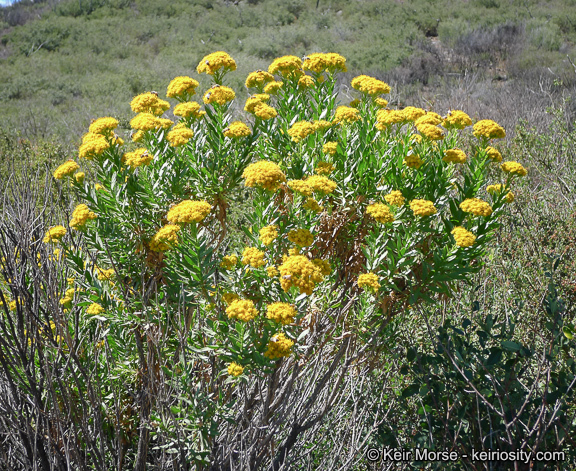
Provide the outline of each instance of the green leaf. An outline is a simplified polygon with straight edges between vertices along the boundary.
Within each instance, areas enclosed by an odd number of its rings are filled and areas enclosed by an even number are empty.
[[[562,330],[563,330],[564,335],[569,339],[572,340],[574,336],[574,332],[573,329],[569,326],[565,325]]]
[[[502,348],[508,351],[513,352],[517,352],[521,350],[522,346],[522,345],[516,342],[510,341],[503,341],[501,344]]]

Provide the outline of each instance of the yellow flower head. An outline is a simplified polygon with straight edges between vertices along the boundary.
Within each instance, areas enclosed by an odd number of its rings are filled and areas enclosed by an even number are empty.
[[[210,75],[214,75],[218,70],[223,69],[223,72],[232,71],[236,70],[236,64],[234,60],[230,55],[225,52],[221,51],[217,51],[206,56],[201,60],[197,67],[197,73],[205,73]]]
[[[238,294],[229,292],[230,293],[224,293],[222,296],[222,300],[226,305],[230,305],[233,301],[241,299],[240,298]]]
[[[345,106],[339,106],[336,110],[334,120],[332,120],[336,123],[353,123],[357,121],[361,120],[360,111],[357,109]]]
[[[314,175],[307,178],[304,182],[313,188],[313,190],[324,194],[329,194],[333,192],[337,187],[337,183],[322,175]]]
[[[423,162],[419,156],[420,155],[414,154],[416,153],[411,153],[404,158],[404,162],[408,167],[418,169],[423,163]]]
[[[234,376],[236,377],[241,375],[243,373],[244,369],[242,366],[235,362],[231,362],[233,363],[230,363],[227,369],[229,375]]]
[[[235,255],[231,255],[229,256],[224,256],[220,264],[220,267],[229,270],[233,269],[237,264],[239,258]]]
[[[292,230],[288,233],[288,240],[293,243],[301,247],[306,247],[312,245],[314,241],[314,237],[309,230],[300,228]]]
[[[389,223],[394,221],[394,216],[391,212],[389,207],[381,203],[375,203],[367,206],[366,213],[379,222],[384,223]]]
[[[384,94],[388,94],[391,90],[389,85],[384,82],[369,76],[361,75],[354,78],[351,82],[352,87],[360,92],[371,96],[375,96]]]
[[[328,175],[333,172],[335,168],[333,164],[321,161],[319,161],[315,169],[315,173],[319,174],[320,175],[324,175],[322,174]]]
[[[449,111],[446,117],[441,125],[447,129],[463,129],[468,126],[472,125],[472,121],[468,115],[462,111],[458,110]]]
[[[90,220],[96,219],[97,215],[93,212],[89,210],[88,206],[85,204],[79,204],[75,209],[72,214],[72,218],[69,224],[72,228],[77,230],[85,226],[86,223]]]
[[[479,120],[473,127],[473,135],[479,138],[495,139],[504,138],[506,135],[505,130],[495,122],[491,120]]]
[[[457,245],[461,247],[470,247],[475,243],[476,237],[474,234],[468,231],[464,228],[460,226],[456,226],[451,232],[452,236],[453,235]]]
[[[504,172],[520,176],[526,176],[527,174],[527,169],[526,169],[520,164],[516,162],[512,161],[509,161],[502,164],[501,163],[501,167]]]
[[[375,273],[369,272],[371,273],[360,274],[357,280],[357,285],[361,288],[368,291],[373,291],[375,292],[379,290],[381,286],[379,283],[379,278]]]
[[[401,110],[405,121],[410,121],[414,122],[418,119],[426,114],[426,111],[421,108],[417,108],[412,106],[409,106]]]
[[[287,131],[288,135],[292,137],[292,141],[296,142],[296,143],[303,139],[304,139],[316,131],[315,126],[311,122],[307,121],[298,121],[291,126]]]
[[[285,77],[295,76],[299,76],[303,74],[302,67],[303,66],[302,61],[299,57],[288,55],[290,56],[285,56],[275,59],[269,67],[267,71],[271,74],[279,74]]]
[[[149,245],[151,250],[158,252],[166,251],[178,243],[178,233],[181,228],[179,225],[173,224],[167,224],[158,230],[158,232],[154,235],[150,241]]]
[[[90,315],[97,315],[101,314],[106,311],[105,310],[100,304],[96,303],[93,303],[87,308],[86,313]]]
[[[254,113],[257,106],[268,101],[270,99],[270,95],[265,93],[258,94],[254,94],[248,98],[245,104],[244,110],[250,113]]]
[[[231,101],[235,98],[235,92],[230,88],[225,86],[213,85],[204,95],[203,100],[205,104],[211,104],[216,103],[222,106]]]
[[[271,266],[266,269],[268,277],[271,278],[277,277],[279,274],[279,273],[278,269],[274,266]]]
[[[385,108],[388,104],[388,101],[382,98],[378,97],[376,98],[374,98],[374,102],[377,106],[381,108]]]
[[[228,127],[224,129],[223,133],[226,137],[234,139],[238,139],[250,136],[252,132],[248,126],[244,123],[240,121],[233,121]]]
[[[304,70],[308,70],[318,74],[326,71],[330,73],[341,72],[346,72],[347,70],[345,63],[346,59],[341,55],[334,53],[312,53],[305,57],[304,61],[302,66]]]
[[[421,199],[417,199],[410,201],[410,207],[414,214],[422,217],[432,215],[437,213],[437,210],[432,201]]]
[[[43,242],[46,243],[59,242],[66,233],[66,229],[62,226],[60,224],[49,229],[46,233],[43,239]]]
[[[308,197],[302,207],[305,209],[307,209],[317,213],[321,212],[323,209],[315,199],[311,197]]]
[[[393,206],[398,206],[398,207],[403,205],[405,201],[405,199],[402,194],[400,190],[396,190],[392,191],[388,194],[384,196],[385,201],[389,204]]]
[[[149,113],[153,115],[158,116],[162,114],[170,108],[170,104],[166,101],[159,99],[157,93],[148,92],[139,95],[133,98],[130,104],[133,112],[138,113]]]
[[[255,268],[259,268],[266,264],[264,259],[265,253],[256,248],[252,247],[246,247],[243,252],[242,257],[242,265],[249,265]]]
[[[325,131],[332,127],[332,122],[325,120],[317,120],[312,122],[313,126],[314,126],[316,131],[324,132]]]
[[[283,81],[272,81],[265,86],[263,90],[266,94],[274,95],[281,89],[283,85]]]
[[[257,317],[258,312],[254,305],[253,301],[247,300],[238,299],[231,302],[225,311],[229,319],[237,319],[244,322],[247,322]]]
[[[431,124],[421,124],[417,126],[417,130],[424,136],[431,140],[440,140],[444,138],[444,134],[441,128]]]
[[[466,162],[466,154],[461,149],[455,148],[457,149],[449,149],[444,152],[444,156],[442,160],[445,162],[449,162],[462,164]]]
[[[176,105],[173,111],[175,116],[179,116],[183,118],[193,118],[198,119],[202,117],[206,112],[200,110],[200,104],[196,102],[183,102]]]
[[[178,125],[168,132],[167,137],[168,141],[172,147],[176,147],[184,145],[188,143],[190,139],[194,136],[194,132],[190,129],[184,126]]]
[[[285,258],[283,263],[279,267],[281,277],[280,279],[281,285],[284,291],[288,291],[293,286],[299,287],[300,294],[305,293],[311,295],[315,285],[321,282],[324,277],[319,267],[313,263],[305,255],[292,255]]]
[[[97,274],[97,278],[101,281],[107,281],[111,280],[114,276],[115,272],[114,268],[106,269],[102,269],[98,267],[96,267]]]
[[[115,119],[111,117],[102,117],[104,118],[99,118],[93,121],[89,127],[89,132],[97,134],[108,135],[118,126],[119,122]]]
[[[302,180],[290,180],[287,184],[290,189],[301,194],[305,196],[312,196],[314,189],[306,181]]]
[[[337,142],[330,141],[332,142],[326,142],[323,147],[323,152],[328,154],[333,155],[337,152],[337,148],[338,144]]]
[[[90,132],[83,136],[83,140],[82,144],[79,149],[79,158],[85,158],[89,160],[102,154],[110,147],[109,143],[103,135]]]
[[[485,150],[487,156],[494,162],[501,162],[502,160],[502,156],[500,152],[492,146],[488,146]]]
[[[277,117],[277,110],[274,108],[264,103],[258,103],[254,108],[253,114],[257,117],[263,120],[268,120]]]
[[[250,73],[247,78],[245,84],[246,88],[256,88],[261,89],[267,84],[274,81],[274,77],[269,73],[261,70],[257,70],[257,71]]]
[[[62,179],[67,176],[71,176],[75,171],[79,169],[79,166],[74,160],[70,159],[62,164],[54,171],[53,175],[55,179]]]
[[[297,313],[293,306],[287,303],[280,302],[276,302],[267,306],[267,318],[279,323],[286,325],[293,323],[295,317]]]
[[[195,89],[199,86],[199,82],[192,78],[187,76],[180,76],[175,78],[170,82],[168,86],[166,96],[172,98],[177,98],[186,99],[191,96],[195,95]]]
[[[284,333],[276,333],[271,339],[267,346],[267,350],[264,354],[264,356],[272,360],[281,358],[290,355],[292,346],[294,345],[294,342],[286,337]]]
[[[201,201],[185,200],[170,209],[166,217],[169,222],[184,224],[182,223],[200,222],[211,212],[212,207],[207,201]]]
[[[315,84],[313,78],[307,75],[303,75],[299,78],[298,83],[298,89],[303,90],[313,87]]]
[[[484,216],[486,217],[492,215],[492,207],[486,202],[480,199],[476,198],[467,198],[458,206],[465,212],[471,213],[477,216]]]
[[[420,126],[418,125],[429,124],[435,126],[436,126],[442,123],[443,121],[442,117],[438,114],[434,112],[427,112],[426,114],[418,118],[415,122],[416,127]]]
[[[83,183],[83,182],[85,178],[85,173],[83,172],[78,172],[73,175],[73,176],[76,182],[80,184]]]
[[[394,124],[403,123],[405,119],[404,113],[400,110],[396,110],[382,109],[377,112],[377,119],[376,128],[381,131],[385,130],[389,126]]]
[[[320,271],[323,276],[328,276],[332,273],[331,267],[329,261],[320,259],[314,259],[313,258],[312,263],[318,267]]]
[[[139,148],[135,150],[124,154],[122,160],[124,163],[134,169],[143,165],[148,165],[153,159],[153,155],[150,154],[147,149],[143,148]]]
[[[270,245],[278,236],[278,227],[275,225],[270,225],[262,228],[259,232],[259,238],[262,243],[266,246]]]
[[[248,165],[241,176],[246,179],[245,186],[250,187],[261,187],[269,191],[276,191],[282,182],[286,182],[286,177],[278,165],[269,161],[264,160]]]
[[[496,195],[502,193],[504,190],[504,185],[500,184],[494,184],[496,185],[491,185],[487,186],[486,191],[491,194]],[[506,200],[508,203],[512,203],[515,199],[515,195],[510,191],[508,191],[506,195]]]
[[[164,129],[171,127],[173,123],[171,120],[167,119],[160,118],[150,113],[140,113],[131,120],[130,124],[133,129],[144,131],[151,131],[163,128]]]

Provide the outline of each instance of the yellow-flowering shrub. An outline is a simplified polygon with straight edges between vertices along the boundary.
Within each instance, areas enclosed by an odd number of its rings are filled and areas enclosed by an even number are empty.
[[[207,201],[198,201],[186,200],[176,205],[169,210],[166,219],[172,223],[183,223],[200,222],[211,212],[212,207]]]

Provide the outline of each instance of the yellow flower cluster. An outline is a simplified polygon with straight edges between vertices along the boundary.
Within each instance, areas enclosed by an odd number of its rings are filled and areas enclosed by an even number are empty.
[[[160,118],[150,113],[143,112],[136,115],[130,122],[130,124],[133,129],[144,131],[151,131],[162,128],[166,129],[170,128],[173,124],[171,120],[164,118]]]
[[[473,135],[479,138],[495,139],[504,138],[506,135],[505,130],[499,125],[495,122],[491,120],[481,120],[474,124],[473,129]]]
[[[96,303],[93,303],[87,308],[86,313],[90,315],[97,315],[101,314],[106,311],[105,310],[100,304]]]
[[[276,302],[267,306],[267,318],[284,325],[292,324],[297,313],[293,306],[287,303],[280,302]]]
[[[242,366],[235,362],[231,362],[233,363],[230,363],[227,369],[229,375],[237,377],[239,376],[243,373],[244,369]]]
[[[421,108],[413,107],[414,106],[409,106],[400,111],[402,112],[405,121],[410,121],[414,122],[418,119],[426,114],[426,111]]]
[[[455,148],[457,149],[451,149],[445,150],[443,160],[445,162],[449,162],[462,164],[466,162],[467,157],[465,153],[461,149]]]
[[[167,101],[159,99],[157,93],[147,92],[134,97],[130,103],[132,111],[136,113],[149,113],[153,115],[158,116],[162,114],[170,108],[170,105]]]
[[[298,83],[298,89],[303,90],[313,87],[315,84],[313,78],[307,75],[303,75],[299,78]]]
[[[53,175],[55,179],[62,179],[67,176],[71,176],[75,171],[79,169],[79,166],[74,160],[70,159],[63,163],[54,171]]]
[[[97,134],[107,135],[118,126],[119,122],[115,118],[109,117],[102,117],[104,118],[99,118],[95,120],[90,124],[89,128],[89,132]]]
[[[256,88],[261,89],[267,84],[274,81],[274,77],[270,73],[261,70],[257,70],[257,71],[250,73],[247,78],[245,84],[246,88]]]
[[[437,210],[432,201],[421,199],[417,199],[410,201],[410,207],[414,214],[422,217],[432,215],[437,213]]]
[[[485,150],[487,156],[494,162],[501,162],[502,160],[502,156],[500,152],[492,146],[488,146]]]
[[[225,304],[228,305],[229,305],[236,300],[238,300],[241,298],[235,293],[234,293],[228,292],[230,293],[225,293],[222,295],[222,299]]]
[[[173,112],[175,116],[179,116],[183,118],[193,118],[198,119],[207,113],[200,110],[200,104],[196,102],[184,102],[179,104],[175,106]]]
[[[283,81],[273,81],[269,83],[263,89],[264,93],[273,95],[277,93],[283,85]]]
[[[300,193],[305,196],[311,196],[313,192],[313,188],[307,183],[303,180],[290,180],[287,184],[289,188],[296,192]]]
[[[168,250],[174,245],[178,244],[178,233],[181,228],[179,225],[173,224],[168,224],[159,229],[159,231],[151,238],[149,245],[152,251],[160,252]]]
[[[230,88],[225,86],[215,85],[208,90],[206,92],[203,97],[204,104],[211,104],[216,103],[222,106],[231,101],[235,98],[235,92]]]
[[[79,158],[85,158],[89,160],[100,155],[110,147],[109,143],[103,135],[89,132],[83,136],[82,144],[79,149]]]
[[[424,136],[431,140],[440,140],[444,138],[444,134],[441,128],[431,124],[424,123],[416,126],[417,130]]]
[[[331,274],[332,270],[329,261],[320,259],[314,259],[313,258],[312,263],[318,267],[320,271],[323,276],[328,276]]]
[[[289,128],[287,132],[294,142],[299,142],[315,132],[316,130],[314,125],[308,121],[298,121]]]
[[[267,350],[264,354],[264,356],[272,360],[281,358],[287,356],[291,353],[291,349],[294,344],[294,342],[287,338],[284,333],[276,333],[271,339],[267,346]]]
[[[259,238],[262,243],[266,246],[270,245],[278,236],[278,227],[275,225],[270,225],[264,227],[260,229],[259,234]]]
[[[419,156],[418,154],[413,153],[408,155],[404,158],[404,162],[407,167],[418,169],[423,163],[423,162]]]
[[[400,110],[396,110],[382,109],[377,112],[377,119],[376,128],[381,131],[384,131],[389,126],[394,124],[403,123],[405,119],[404,113]]]
[[[86,224],[88,220],[92,220],[98,217],[94,212],[90,211],[86,204],[79,204],[75,209],[72,214],[72,218],[69,224],[72,228],[77,230],[81,228]]]
[[[264,103],[258,103],[254,108],[253,114],[257,117],[263,120],[268,120],[273,118],[277,116],[277,110],[274,108]]]
[[[43,243],[48,243],[60,241],[65,234],[66,234],[66,230],[63,226],[59,225],[56,225],[48,230],[45,235],[43,239]]]
[[[321,193],[328,194],[332,193],[337,187],[337,183],[324,176],[320,175],[314,175],[308,177],[304,182],[313,188],[313,190]]]
[[[448,112],[447,116],[443,119],[442,125],[447,129],[462,129],[473,124],[470,118],[467,114],[460,110],[453,110]]]
[[[297,76],[302,75],[302,68],[303,64],[301,59],[296,56],[288,55],[275,59],[269,67],[267,71],[271,74],[279,74],[285,77],[288,77],[293,75]]]
[[[81,183],[84,181],[85,177],[85,173],[83,172],[78,172],[73,175],[73,176],[75,180],[77,183]]]
[[[175,147],[187,144],[194,135],[193,131],[191,129],[179,124],[169,131],[167,135],[167,139],[171,146]]]
[[[321,161],[316,165],[315,172],[320,175],[324,174],[328,175],[333,172],[335,168],[333,164]]]
[[[389,204],[394,206],[398,206],[398,207],[403,205],[405,201],[405,199],[402,194],[400,190],[395,190],[384,196],[385,201]]]
[[[346,59],[341,55],[334,53],[313,53],[305,57],[302,68],[318,74],[326,71],[330,73],[341,72],[346,72],[347,70],[345,63]]]
[[[293,243],[301,247],[306,247],[312,245],[314,241],[314,237],[308,229],[299,228],[289,231],[288,236],[288,240]]]
[[[300,294],[305,293],[311,295],[315,285],[321,282],[324,277],[319,267],[313,263],[306,257],[302,255],[292,255],[285,258],[279,269],[281,276],[280,282],[284,291],[288,291],[293,286],[299,287]]]
[[[65,291],[65,296],[59,300],[59,302],[62,306],[67,307],[71,307],[71,302],[73,301],[75,290],[74,288],[70,288]]]
[[[389,85],[382,81],[375,78],[364,75],[360,75],[351,80],[351,86],[362,93],[372,96],[375,96],[384,94],[388,94],[391,90]]]
[[[508,161],[501,164],[502,171],[512,174],[520,176],[526,176],[527,174],[527,169],[526,169],[520,164],[516,162],[512,161]]]
[[[174,223],[183,223],[200,222],[211,212],[212,207],[207,201],[201,201],[185,200],[171,208],[168,212],[166,217],[169,222]]]
[[[220,267],[228,270],[232,269],[236,266],[238,261],[238,257],[235,255],[232,255],[228,256],[224,256],[220,264]]]
[[[379,222],[384,223],[394,222],[394,216],[391,212],[389,207],[381,203],[375,203],[367,206],[366,213]]]
[[[379,290],[381,286],[379,283],[379,278],[375,273],[369,272],[371,273],[360,274],[357,280],[357,285],[364,290],[377,291]]]
[[[271,266],[266,269],[268,277],[273,278],[279,275],[279,271],[278,270],[275,266]]]
[[[223,69],[223,71],[232,71],[236,70],[236,64],[234,60],[230,55],[225,52],[221,51],[217,51],[206,56],[201,60],[197,67],[197,73],[205,73],[210,75],[214,75],[218,70]]]
[[[360,110],[345,106],[340,106],[336,109],[335,116],[333,122],[336,123],[353,123],[357,121],[361,120]]]
[[[337,151],[338,142],[326,142],[323,147],[322,151],[325,153],[332,155],[334,155]]]
[[[255,268],[262,267],[265,263],[264,257],[265,253],[256,248],[252,247],[246,247],[243,252],[242,257],[242,265],[249,265]]]
[[[486,202],[480,199],[476,198],[467,198],[458,206],[465,212],[471,213],[477,216],[484,216],[486,217],[491,215],[493,210],[491,206]]]
[[[238,299],[231,302],[225,311],[229,319],[237,319],[244,322],[247,322],[257,317],[258,312],[254,305],[253,301],[247,300]]]
[[[195,89],[199,86],[199,82],[192,78],[187,76],[180,76],[175,78],[170,82],[168,86],[166,96],[172,98],[179,98],[186,99],[191,96],[195,95]]]
[[[227,128],[225,128],[223,132],[224,136],[229,138],[238,139],[249,136],[253,133],[248,126],[244,123],[240,121],[235,121],[229,124]]]
[[[382,98],[378,97],[374,99],[374,103],[379,107],[381,108],[385,108],[388,104],[388,101]]]
[[[261,93],[259,94],[255,94],[249,97],[246,101],[245,105],[244,110],[250,113],[254,113],[256,108],[261,104],[265,103],[270,99],[270,95],[265,93]]]
[[[114,268],[106,269],[102,269],[98,267],[96,267],[97,274],[97,278],[101,281],[105,281],[110,280],[114,277],[115,273],[115,272]]]
[[[143,165],[147,165],[153,160],[153,156],[149,153],[147,149],[143,148],[139,148],[135,150],[124,154],[122,159],[124,163],[134,169]]]
[[[468,231],[464,228],[460,226],[456,226],[451,232],[452,236],[453,235],[457,245],[461,247],[470,247],[475,243],[476,237],[474,234]]]
[[[250,187],[254,187],[258,186],[270,191],[276,191],[282,182],[286,182],[286,177],[278,165],[272,162],[264,160],[248,165],[241,176],[246,179],[245,186]]]
[[[316,131],[324,132],[333,126],[331,121],[323,120],[317,120],[312,122],[314,126]]]
[[[323,209],[315,199],[311,197],[308,197],[302,207],[305,209],[307,209],[317,213],[322,211],[322,209]]]
[[[489,185],[486,189],[487,192],[495,195],[496,194],[502,193],[504,189],[504,185],[500,184],[497,184],[493,185]],[[510,191],[508,191],[506,195],[506,200],[508,203],[512,203],[515,199],[515,195]]]

